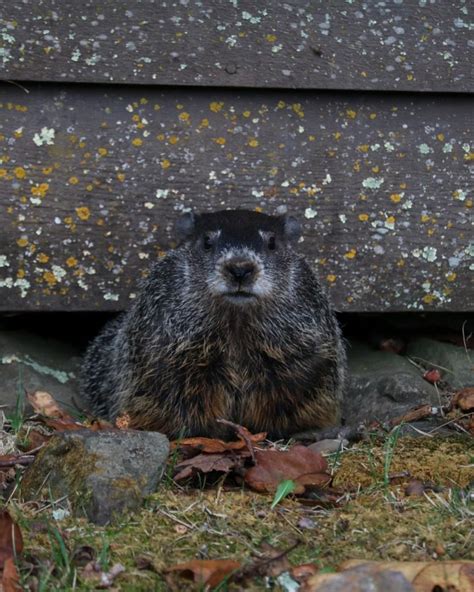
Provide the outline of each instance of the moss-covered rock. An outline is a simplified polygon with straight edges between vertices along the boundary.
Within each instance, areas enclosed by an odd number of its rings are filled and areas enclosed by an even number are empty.
[[[116,516],[127,510],[135,510],[139,508],[144,497],[155,491],[164,469],[169,450],[169,443],[164,435],[154,432],[122,431],[103,431],[80,430],[55,434],[25,474],[21,486],[22,496],[26,499],[37,500],[41,498],[57,501],[62,505],[70,505],[75,516],[86,516],[92,521],[98,524],[107,524]]]

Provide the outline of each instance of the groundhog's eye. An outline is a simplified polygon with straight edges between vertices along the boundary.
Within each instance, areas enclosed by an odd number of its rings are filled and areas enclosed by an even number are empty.
[[[208,251],[212,249],[213,245],[213,243],[211,237],[207,235],[206,234],[203,238],[203,248]]]
[[[275,236],[271,236],[268,238],[268,242],[267,245],[269,250],[275,250],[276,246],[276,241]]]

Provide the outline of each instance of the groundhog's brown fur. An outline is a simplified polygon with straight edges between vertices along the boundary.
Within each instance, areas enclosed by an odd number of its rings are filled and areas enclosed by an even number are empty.
[[[186,214],[177,225],[184,242],[155,264],[130,310],[110,323],[91,345],[86,355],[83,376],[83,391],[94,412],[111,419],[127,411],[134,427],[161,431],[172,437],[183,435],[227,436],[228,432],[216,419],[225,418],[245,426],[254,432],[267,431],[273,437],[283,437],[302,430],[336,424],[339,420],[346,365],[344,349],[338,325],[316,277],[303,257],[294,251],[293,246],[299,236],[299,224],[294,219],[238,210],[198,215]]]

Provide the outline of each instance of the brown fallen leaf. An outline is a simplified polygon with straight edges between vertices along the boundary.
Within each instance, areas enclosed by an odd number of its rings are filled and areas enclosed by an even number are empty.
[[[252,489],[261,492],[274,492],[283,480],[293,480],[296,485],[294,493],[304,493],[306,484],[319,486],[329,483],[331,478],[327,472],[328,464],[321,454],[301,445],[297,445],[287,451],[271,450],[255,450],[256,464],[245,473],[244,480]]]
[[[19,576],[13,557],[9,557],[4,561],[3,572],[1,582],[1,588],[2,592],[20,592],[22,589]]]
[[[474,387],[466,387],[457,392],[454,396],[453,400],[453,404],[457,407],[463,411],[469,411],[474,409]]]
[[[338,569],[343,570],[365,565],[369,566],[372,570],[380,572],[388,570],[396,571],[402,573],[413,585],[416,591],[424,592],[437,589],[442,590],[452,590],[458,592],[471,592],[474,588],[474,561],[462,560],[443,561],[433,562],[387,562],[383,562],[356,560],[350,560],[343,563]]]
[[[35,391],[35,392],[27,394],[27,398],[36,413],[38,413],[46,417],[74,421],[71,415],[61,408],[52,396],[48,392],[42,391]]]
[[[217,472],[228,473],[235,469],[240,469],[243,465],[244,460],[241,456],[225,454],[200,454],[175,465],[178,472],[174,477],[174,480],[177,481],[194,476],[200,473],[205,474],[212,472]]]
[[[405,486],[405,495],[410,496],[422,496],[426,490],[425,486],[423,482],[417,479],[413,479]]]
[[[23,550],[23,538],[19,526],[15,523],[6,509],[2,509],[0,512],[0,569],[2,569],[7,559],[18,555]]]
[[[237,561],[224,559],[212,560],[199,560],[195,559],[181,564],[175,565],[166,569],[164,573],[176,573],[185,578],[192,580],[200,585],[208,586],[212,588],[218,585],[228,577],[233,572],[239,568],[241,564]]]
[[[203,437],[195,437],[173,442],[172,447],[181,449],[186,448],[193,449],[197,452],[214,453],[222,453],[228,451],[233,451],[245,449],[246,443],[242,438],[237,441],[226,442],[222,440]],[[255,444],[263,441],[266,437],[266,433],[252,434],[248,431],[248,436],[251,442]]]

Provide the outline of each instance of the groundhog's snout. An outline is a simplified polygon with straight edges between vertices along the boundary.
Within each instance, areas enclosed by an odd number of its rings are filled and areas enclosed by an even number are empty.
[[[255,262],[244,259],[231,259],[233,260],[227,261],[224,267],[224,272],[227,278],[232,284],[236,284],[238,286],[248,286],[254,282],[257,272],[257,267]]]

